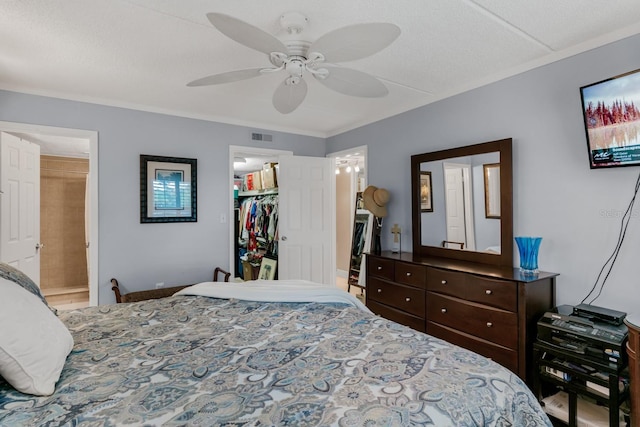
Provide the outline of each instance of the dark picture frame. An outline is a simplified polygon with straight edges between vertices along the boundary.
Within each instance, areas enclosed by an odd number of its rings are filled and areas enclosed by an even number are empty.
[[[258,280],[274,280],[276,274],[277,260],[271,259],[263,256],[261,263],[260,268],[258,275]]]
[[[419,197],[421,209],[421,212],[433,212],[433,205],[432,182],[432,176],[430,171],[421,171],[420,174]]]
[[[140,223],[197,222],[197,159],[148,155],[140,155]]]
[[[500,219],[500,163],[483,164],[485,207],[485,218]]]

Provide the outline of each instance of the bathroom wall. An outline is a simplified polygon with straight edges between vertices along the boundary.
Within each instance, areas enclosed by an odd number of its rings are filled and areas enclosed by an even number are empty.
[[[42,155],[41,160],[41,241],[44,245],[41,251],[41,287],[46,294],[53,289],[88,287],[85,235],[85,200],[86,178],[89,171],[89,159],[48,156]]]

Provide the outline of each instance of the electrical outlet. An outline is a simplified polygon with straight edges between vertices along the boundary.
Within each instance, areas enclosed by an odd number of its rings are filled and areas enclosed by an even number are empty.
[[[164,282],[159,282],[155,284],[155,287],[156,289],[163,288],[165,284]]]

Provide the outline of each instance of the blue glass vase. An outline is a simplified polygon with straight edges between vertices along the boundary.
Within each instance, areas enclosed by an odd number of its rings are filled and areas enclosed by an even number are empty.
[[[520,272],[525,275],[534,275],[538,273],[538,255],[539,249],[542,239],[541,237],[514,237],[519,250],[520,260]]]

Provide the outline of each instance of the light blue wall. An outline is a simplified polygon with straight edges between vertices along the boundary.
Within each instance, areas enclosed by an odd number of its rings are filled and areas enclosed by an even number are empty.
[[[251,144],[251,132],[256,129],[65,100],[0,91],[0,121],[4,121],[97,131],[99,140],[99,304],[115,302],[108,280],[115,276],[128,291],[153,287],[156,282],[163,282],[167,285],[199,282],[211,279],[214,266],[229,267],[229,223],[220,223],[220,213],[229,213],[229,145],[248,146],[275,149],[290,150],[299,155],[325,156],[325,139],[269,131],[273,136],[273,143]],[[139,154],[196,158],[198,162],[198,223],[139,224]]]
[[[582,123],[579,87],[640,67],[640,35],[605,46],[328,139],[314,138],[273,132],[274,142],[260,147],[294,150],[295,154],[317,156],[367,144],[369,183],[390,190],[389,214],[383,232],[383,248],[390,248],[392,238],[387,227],[396,222],[403,228],[403,250],[411,250],[410,155],[510,137],[514,140],[514,235],[542,235],[540,268],[560,273],[557,292],[559,303],[577,304],[591,288],[600,269],[615,246],[621,216],[631,198],[638,167],[593,171],[588,166],[585,137]],[[228,224],[219,224],[219,214],[227,211],[228,145],[251,145],[249,135],[254,129],[123,109],[0,91],[0,120],[63,127],[96,130],[99,134],[100,209],[100,303],[113,301],[108,281],[114,275],[127,285],[145,287],[161,280],[169,284],[208,279],[213,265],[228,265]],[[193,224],[138,224],[138,169],[139,153],[198,158],[199,223]],[[595,304],[630,312],[640,310],[638,257],[640,253],[640,226],[636,209],[615,268],[604,291]]]
[[[594,283],[599,271],[616,244],[620,218],[631,198],[639,168],[589,170],[579,90],[581,86],[640,68],[640,35],[638,35],[432,104],[328,139],[327,150],[333,152],[368,144],[369,184],[389,189],[391,196],[383,237],[383,248],[390,248],[391,236],[388,226],[397,222],[403,229],[403,250],[411,251],[410,155],[414,154],[511,137],[514,142],[514,235],[538,235],[543,237],[539,261],[541,269],[559,273],[557,295],[559,303],[578,304]],[[617,263],[602,294],[595,304],[630,312],[640,310],[640,266],[640,223],[636,209]],[[515,252],[514,263],[519,261]]]

